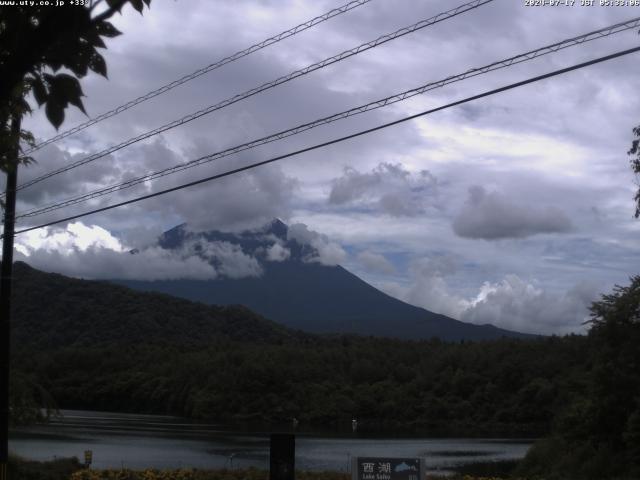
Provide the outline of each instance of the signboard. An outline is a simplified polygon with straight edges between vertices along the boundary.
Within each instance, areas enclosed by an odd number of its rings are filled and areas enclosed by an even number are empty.
[[[424,477],[424,464],[422,459],[418,458],[400,458],[378,457],[355,457],[352,462],[352,480],[422,480]]]

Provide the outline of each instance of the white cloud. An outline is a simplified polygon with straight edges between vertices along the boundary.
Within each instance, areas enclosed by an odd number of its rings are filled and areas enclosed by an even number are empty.
[[[468,303],[464,298],[451,292],[445,278],[455,273],[457,266],[456,260],[448,255],[443,257],[425,258],[412,262],[410,269],[410,283],[408,287],[402,290],[402,295],[407,302],[426,308],[431,311],[449,316],[453,318],[459,318]]]
[[[220,275],[232,278],[255,277],[262,275],[262,269],[256,258],[244,252],[240,246],[225,241],[215,242],[210,242],[199,239],[186,242],[178,252],[185,258],[192,258],[192,256],[197,256],[215,265]]]
[[[103,249],[118,252],[126,251],[125,247],[110,232],[99,226],[95,225],[87,226],[80,222],[67,224],[66,229],[52,228],[47,228],[29,231],[16,237],[15,244],[15,250],[28,257],[37,250],[48,252],[56,252],[63,256],[71,255],[77,252],[84,252],[91,248]]]
[[[288,232],[287,236],[288,240],[294,240],[302,245],[307,245],[314,249],[313,253],[309,254],[304,260],[308,262],[317,262],[326,265],[336,265],[344,262],[347,258],[347,253],[338,243],[330,241],[327,236],[311,230],[304,224],[300,223],[296,223],[289,226]]]
[[[268,261],[279,262],[286,260],[290,257],[291,253],[290,250],[283,246],[279,242],[275,242],[272,246],[268,248],[266,253],[266,257]]]
[[[238,278],[261,275],[262,270],[256,258],[244,253],[240,247],[227,242],[216,242],[196,241],[188,242],[180,249],[173,250],[163,249],[157,246],[140,247],[133,253],[129,253],[131,249],[103,228],[96,226],[87,226],[79,222],[67,225],[66,229],[56,228],[46,228],[18,236],[16,242],[16,260],[22,260],[39,269],[58,272],[69,276],[96,279],[131,279],[150,280],[190,278],[203,280],[223,276],[231,278]]]
[[[555,291],[545,287],[535,279],[526,280],[515,274],[507,274],[498,282],[484,282],[476,288],[476,293],[465,295],[455,292],[450,283],[451,279],[457,273],[459,260],[448,256],[417,260],[411,267],[411,281],[408,286],[390,285],[386,287],[411,304],[467,322],[478,324],[491,324],[502,328],[529,333],[550,334],[582,333],[585,329],[583,322],[588,318],[588,306],[599,297],[599,289],[594,283],[581,281],[566,290]]]
[[[217,274],[216,269],[207,262],[197,257],[184,257],[175,253],[155,247],[145,249],[136,254],[112,250],[104,247],[93,246],[83,250],[78,249],[64,253],[53,250],[36,250],[29,252],[28,256],[18,252],[14,259],[24,261],[36,268],[45,271],[61,273],[68,276],[90,279],[120,279],[159,280],[188,278],[202,280],[215,278]]]
[[[372,272],[386,274],[392,274],[396,273],[396,269],[393,264],[386,259],[384,255],[379,254],[369,251],[363,251],[358,254],[357,259],[366,269]]]
[[[508,275],[500,282],[483,284],[477,296],[460,316],[461,320],[479,324],[489,323],[513,330],[534,333],[568,333],[584,331],[583,322],[588,319],[588,306],[599,297],[597,289],[593,284],[582,282],[565,292],[549,292],[535,282],[528,282],[515,275]]]

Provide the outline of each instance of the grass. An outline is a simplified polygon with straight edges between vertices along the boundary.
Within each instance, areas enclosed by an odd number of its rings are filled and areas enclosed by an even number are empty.
[[[63,458],[52,461],[42,462],[26,460],[14,455],[10,455],[8,465],[8,478],[12,480],[69,480],[72,475],[83,468],[77,458]]]

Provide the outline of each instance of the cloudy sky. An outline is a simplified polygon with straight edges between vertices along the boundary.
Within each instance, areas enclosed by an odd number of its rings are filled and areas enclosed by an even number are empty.
[[[145,248],[161,232],[185,221],[195,229],[236,230],[258,226],[275,217],[320,235],[336,261],[384,291],[409,302],[463,320],[531,332],[552,333],[581,332],[589,303],[640,270],[639,222],[633,218],[634,180],[626,153],[632,139],[632,127],[640,123],[638,54],[631,55],[450,109],[229,178],[17,237],[17,257],[43,269],[85,277],[131,276],[138,266],[118,261],[129,248]],[[525,0],[498,0],[294,80],[20,192],[19,212],[154,171],[568,38],[640,15],[640,7],[525,6]],[[217,60],[345,3],[334,0],[155,1],[142,17],[129,7],[113,22],[125,34],[107,43],[108,80],[90,75],[83,80],[86,109],[92,117]],[[38,164],[20,171],[21,182],[358,45],[457,6],[452,0],[373,0],[367,4],[199,78],[36,153]],[[24,227],[140,195],[332,139],[559,68],[638,45],[638,31],[632,30],[435,90],[400,103],[342,121],[84,204],[19,223]],[[159,279],[169,269],[199,279],[211,274],[205,265],[183,258],[181,263],[149,247],[144,263],[158,263]],[[39,111],[24,123],[41,140],[56,134]],[[69,110],[62,131],[87,120],[80,112]]]

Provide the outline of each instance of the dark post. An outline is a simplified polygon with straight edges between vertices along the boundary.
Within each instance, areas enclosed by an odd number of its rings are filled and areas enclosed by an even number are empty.
[[[0,480],[7,480],[9,412],[10,349],[10,309],[13,254],[17,176],[17,162],[19,147],[20,118],[13,118],[12,125],[12,133],[16,139],[13,155],[15,161],[14,165],[8,165],[6,189],[2,257],[0,277],[0,353],[2,361],[0,365]]]
[[[271,434],[270,439],[270,480],[294,480],[295,476],[295,436],[292,434]]]

